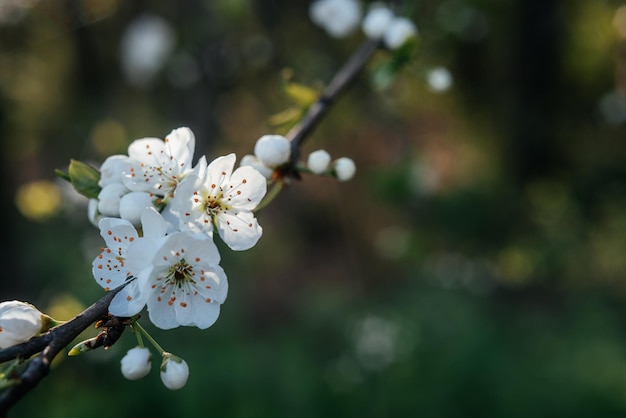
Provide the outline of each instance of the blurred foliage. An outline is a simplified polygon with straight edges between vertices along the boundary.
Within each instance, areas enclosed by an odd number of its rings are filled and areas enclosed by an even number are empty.
[[[254,249],[239,254],[222,247],[222,264],[229,277],[230,294],[217,324],[208,330],[153,331],[164,347],[187,360],[192,370],[188,386],[172,393],[160,383],[156,367],[144,381],[127,382],[118,371],[120,357],[136,343],[129,332],[112,349],[58,360],[53,371],[11,416],[71,418],[95,413],[120,417],[226,415],[230,417],[268,416],[457,417],[623,416],[626,412],[626,258],[621,252],[626,248],[626,7],[621,1],[553,0],[425,0],[404,2],[404,9],[417,24],[421,35],[419,52],[382,91],[371,83],[379,68],[389,68],[389,55],[381,51],[309,139],[302,154],[323,147],[334,157],[349,156],[357,162],[357,177],[349,183],[304,176],[258,215],[265,235]],[[331,39],[307,20],[308,2],[276,0],[151,1],[33,0],[0,3],[0,128],[2,132],[2,227],[9,244],[1,256],[5,270],[1,299],[19,298],[70,317],[102,295],[91,278],[91,261],[103,243],[86,218],[86,202],[53,174],[73,158],[98,165],[111,153],[122,153],[133,139],[147,136],[164,137],[173,127],[189,126],[197,136],[197,155],[250,154],[257,138],[275,129],[268,121],[294,104],[284,92],[284,70],[292,73],[293,86],[321,86],[332,76],[362,39],[360,33],[343,40]],[[123,53],[129,26],[138,19],[154,25],[170,42],[158,67],[145,67],[137,80],[128,73]],[[443,92],[427,84],[430,69],[444,67],[452,74],[452,86]],[[40,207],[33,217],[22,206]]]

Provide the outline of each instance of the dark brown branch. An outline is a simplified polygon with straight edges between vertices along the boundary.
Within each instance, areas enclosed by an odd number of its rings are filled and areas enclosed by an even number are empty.
[[[71,320],[50,330],[45,334],[18,345],[0,350],[0,362],[18,358],[26,359],[38,352],[41,353],[29,362],[27,367],[20,377],[20,382],[4,391],[0,396],[0,417],[4,417],[10,408],[37,385],[48,373],[52,360],[81,333],[101,317],[107,315],[109,306],[113,297],[125,286],[123,285],[108,293],[80,314]]]
[[[367,40],[360,46],[336,74],[317,101],[309,108],[307,113],[303,119],[288,132],[286,136],[291,142],[291,166],[295,167],[300,155],[300,148],[305,140],[314,129],[337,99],[354,80],[360,72],[369,61],[377,50],[381,47],[381,42],[376,40]],[[295,169],[292,174],[297,176]]]

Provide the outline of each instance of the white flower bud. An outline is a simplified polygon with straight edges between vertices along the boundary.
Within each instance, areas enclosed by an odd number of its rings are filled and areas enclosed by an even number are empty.
[[[132,223],[136,227],[141,226],[141,213],[147,208],[152,208],[156,209],[152,201],[152,196],[146,192],[130,192],[121,198],[119,206],[120,217]]]
[[[310,4],[309,13],[310,17],[313,22],[324,29],[330,35],[336,38],[342,38],[348,36],[358,27],[361,17],[361,7],[359,2],[355,0],[317,0]]]
[[[384,35],[384,41],[386,46],[391,49],[397,49],[404,45],[409,39],[417,35],[417,27],[412,21],[407,18],[401,17],[395,17],[390,23]]]
[[[150,372],[151,366],[151,354],[149,349],[145,347],[135,347],[127,351],[125,356],[121,360],[121,372],[126,379],[135,380],[143,378]]]
[[[324,150],[318,150],[310,153],[307,161],[307,165],[311,172],[318,175],[324,173],[328,169],[331,159],[329,153]]]
[[[98,210],[99,201],[95,198],[91,198],[93,199],[89,199],[87,208],[88,216],[88,220],[95,226],[97,226],[99,221],[102,216]]]
[[[351,158],[343,157],[336,160],[333,165],[333,169],[338,180],[341,181],[347,181],[353,178],[356,171],[356,167],[354,162]]]
[[[369,10],[362,23],[362,29],[366,36],[371,39],[378,39],[382,38],[385,32],[394,18],[394,14],[392,10],[383,5],[375,5]]]
[[[254,153],[260,162],[269,167],[275,167],[287,162],[290,156],[291,146],[290,141],[282,135],[265,135],[260,138],[257,141],[254,148]]]
[[[100,192],[98,196],[98,210],[102,215],[110,217],[119,217],[120,213],[120,201],[122,196],[126,195],[129,191],[122,183],[113,183],[104,187]]]
[[[0,303],[0,348],[5,348],[27,341],[41,331],[42,327],[42,313],[32,305],[21,301],[14,300]]]
[[[184,360],[172,355],[168,353],[164,353],[160,376],[163,383],[169,390],[178,390],[185,386],[189,376],[189,368],[187,364]]]
[[[268,179],[272,177],[273,169],[263,164],[256,156],[248,154],[243,156],[240,162],[240,166],[249,166],[255,169],[261,173],[264,177]]]

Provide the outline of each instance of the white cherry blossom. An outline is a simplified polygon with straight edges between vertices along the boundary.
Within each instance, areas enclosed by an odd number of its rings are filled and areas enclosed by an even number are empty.
[[[219,264],[220,258],[217,248],[212,240],[204,234],[192,234],[188,232],[176,232],[167,236],[150,258],[151,267],[140,274],[138,282],[145,293],[150,321],[160,329],[171,329],[180,326],[195,326],[201,329],[209,328],[218,318],[221,304],[225,301],[228,289],[227,277]]]
[[[195,144],[195,136],[189,128],[181,127],[171,131],[164,140],[156,138],[144,138],[133,141],[128,149],[128,156],[137,163],[130,165],[124,183],[131,191],[152,193],[163,198],[164,203],[172,198],[179,183],[192,169],[192,162]]]
[[[167,229],[167,223],[159,214],[152,210],[146,210],[142,215],[143,237],[140,238],[136,229],[129,221],[117,218],[102,218],[99,223],[100,233],[104,240],[106,245],[92,263],[92,273],[97,283],[107,291],[113,289],[138,276],[144,269],[149,268],[149,256],[165,233]],[[140,312],[145,305],[145,298],[140,288],[138,280],[133,280],[124,287],[113,299],[108,309],[114,316],[129,317]]]
[[[229,155],[217,158],[204,169],[201,165],[193,174],[188,176],[179,186],[176,194],[171,203],[171,210],[179,215],[181,219],[181,227],[196,232],[202,232],[211,236],[215,227],[222,239],[232,250],[246,250],[255,245],[262,235],[262,229],[254,216],[253,211],[266,193],[266,178],[253,168],[249,166],[240,167],[233,171],[236,158],[234,153]]]

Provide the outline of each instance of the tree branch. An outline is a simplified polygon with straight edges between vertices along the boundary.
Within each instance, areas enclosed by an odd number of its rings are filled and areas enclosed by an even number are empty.
[[[71,320],[53,328],[43,335],[32,339],[24,343],[0,350],[0,362],[18,358],[26,359],[38,352],[41,353],[30,361],[26,369],[20,377],[20,382],[4,391],[0,396],[0,416],[4,418],[10,408],[32,389],[48,374],[51,362],[61,350],[66,347],[82,332],[101,317],[108,314],[108,308],[113,297],[126,285],[122,285],[108,293],[77,316]]]
[[[291,142],[291,154],[290,163],[292,170],[289,174],[297,178],[297,172],[294,167],[299,159],[300,153],[300,148],[305,140],[318,124],[338,98],[355,79],[356,77],[369,61],[377,50],[382,46],[381,41],[375,40],[368,40],[363,42],[333,78],[315,103],[311,105],[305,117],[288,132],[286,136]]]

